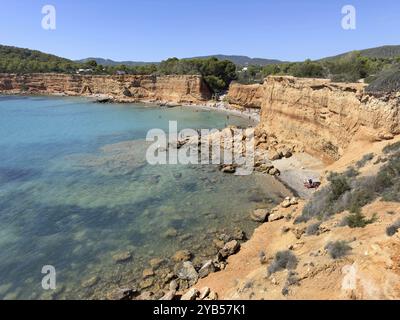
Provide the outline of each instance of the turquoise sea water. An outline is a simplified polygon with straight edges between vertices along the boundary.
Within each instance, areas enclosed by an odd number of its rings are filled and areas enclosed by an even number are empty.
[[[154,128],[168,129],[168,120],[177,120],[179,128],[222,128],[229,124],[247,126],[248,120],[222,113],[178,107],[169,109],[137,104],[99,104],[80,98],[30,97],[0,96],[0,299],[80,299],[101,298],[114,287],[140,286],[141,274],[150,258],[169,258],[177,249],[190,248],[198,261],[215,252],[210,243],[219,231],[232,231],[237,225],[250,234],[255,225],[248,219],[249,211],[262,204],[278,201],[283,195],[276,191],[277,183],[270,177],[253,176],[241,177],[221,174],[215,166],[174,165],[152,166],[143,161],[146,148],[144,139],[148,130]],[[41,284],[42,277],[41,270],[43,265],[54,265],[57,273],[57,290],[43,291]],[[112,257],[116,254],[129,251],[133,258],[124,264],[116,264]],[[166,235],[176,229],[177,236]]]

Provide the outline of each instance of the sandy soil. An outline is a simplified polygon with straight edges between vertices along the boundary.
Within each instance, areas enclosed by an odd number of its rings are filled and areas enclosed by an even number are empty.
[[[195,287],[199,290],[207,286],[218,294],[219,299],[400,299],[400,231],[391,237],[386,234],[386,228],[400,218],[400,204],[392,202],[385,202],[378,199],[361,210],[368,219],[376,214],[377,220],[363,228],[350,228],[346,226],[340,226],[340,222],[349,212],[338,213],[320,225],[319,232],[315,235],[306,235],[306,227],[318,221],[312,220],[306,223],[293,224],[295,217],[300,215],[307,200],[300,200],[298,204],[287,208],[277,207],[276,212],[281,213],[285,218],[275,221],[261,224],[255,231],[251,239],[242,245],[238,253],[229,257],[226,268],[199,280]],[[324,183],[324,175],[329,171],[343,171],[348,167],[353,165],[367,153],[373,153],[377,156],[382,154],[382,148],[388,144],[400,141],[400,137],[396,137],[393,141],[363,142],[352,145],[340,160],[332,164],[326,165],[307,154],[297,154],[290,158],[272,162],[281,172],[281,180],[297,191],[304,199],[310,196],[303,188],[302,181],[308,177],[322,177]],[[289,249],[297,258],[298,264],[294,274],[296,281],[288,286],[289,270],[282,270],[269,275],[267,269],[274,259],[276,252]],[[330,241],[345,241],[350,247],[349,254],[339,259],[333,259],[325,248]],[[375,174],[381,165],[372,160],[361,171],[361,175]],[[260,260],[261,251],[266,256]]]

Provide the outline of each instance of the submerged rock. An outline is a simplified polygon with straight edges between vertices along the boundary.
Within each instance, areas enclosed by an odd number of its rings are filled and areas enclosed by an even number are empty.
[[[177,236],[178,235],[178,231],[176,229],[172,228],[169,229],[164,233],[164,237],[169,238],[173,238]]]
[[[159,268],[165,261],[164,259],[158,258],[154,258],[150,260],[149,263],[152,268],[155,269]]]
[[[180,250],[176,252],[172,258],[173,261],[177,262],[181,262],[190,260],[192,257],[192,255],[190,251],[188,250]]]
[[[142,275],[144,279],[150,277],[154,276],[155,273],[154,273],[153,269],[149,268],[145,269],[144,268]]]
[[[117,263],[123,263],[128,261],[131,260],[132,256],[130,252],[129,251],[118,253],[112,256],[113,260]]]
[[[150,287],[153,286],[154,282],[154,278],[148,278],[144,279],[144,280],[140,282],[140,287],[141,289],[145,289]]]
[[[82,287],[87,288],[93,287],[94,286],[99,282],[100,278],[101,277],[95,276],[92,277],[82,283]]]

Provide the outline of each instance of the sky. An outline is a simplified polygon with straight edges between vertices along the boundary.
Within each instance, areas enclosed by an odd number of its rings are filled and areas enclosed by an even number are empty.
[[[34,49],[72,59],[78,59],[90,57],[101,57],[115,60],[158,61],[171,57],[181,58],[214,54],[223,54],[246,55],[251,57],[272,58],[288,61],[301,61],[308,58],[316,59],[358,49],[362,49],[389,44],[400,44],[400,0],[212,0],[32,0],[0,0],[0,44]],[[56,30],[46,30],[42,28],[42,9],[43,5],[53,5],[56,10]],[[343,5],[353,5],[356,10],[356,30],[346,30],[342,28],[342,9]]]

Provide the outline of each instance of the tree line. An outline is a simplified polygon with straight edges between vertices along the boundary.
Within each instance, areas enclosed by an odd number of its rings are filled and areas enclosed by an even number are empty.
[[[265,66],[249,66],[246,71],[239,72],[238,77],[238,81],[242,83],[252,83],[261,82],[266,77],[270,75],[288,75],[297,77],[314,78],[323,78],[330,79],[337,82],[355,82],[363,78],[366,83],[371,83],[389,70],[397,70],[400,65],[400,57],[390,58],[380,58],[363,56],[360,52],[356,51],[341,57],[330,59],[326,59],[315,61],[307,60],[303,62],[293,62],[289,63],[273,64]]]

